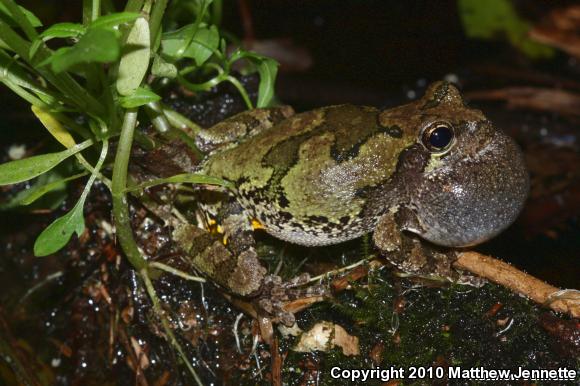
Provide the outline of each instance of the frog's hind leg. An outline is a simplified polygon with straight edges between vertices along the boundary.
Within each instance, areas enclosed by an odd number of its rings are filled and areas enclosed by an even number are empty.
[[[194,268],[228,291],[244,297],[253,297],[259,293],[267,271],[260,263],[256,252],[251,225],[238,204],[226,202],[216,206],[215,211],[220,217],[227,212],[226,217],[216,223],[213,220],[206,225],[206,229],[202,229],[190,224],[181,223],[173,232],[173,238],[190,258]]]
[[[309,282],[309,274],[304,274],[285,282],[279,276],[267,274],[267,270],[261,263],[256,252],[253,230],[250,218],[237,201],[224,199],[210,211],[218,217],[217,223],[210,223],[210,231],[188,224],[182,224],[174,230],[173,237],[190,257],[194,268],[228,291],[236,295],[251,299],[260,314],[276,319],[286,325],[292,325],[295,319],[293,314],[284,309],[285,304],[290,301],[306,297],[322,296],[323,292],[320,287],[297,288]],[[211,208],[204,207],[204,212]]]
[[[265,273],[268,271],[259,263],[255,248],[255,242],[253,228],[249,216],[237,201],[232,200],[221,205],[218,215],[221,219],[221,223],[226,245],[231,252],[238,257],[235,269],[229,279],[229,289],[238,294],[251,288],[255,297],[254,302],[258,307],[258,311],[267,315],[272,316],[287,326],[294,324],[295,318],[293,314],[284,309],[285,304],[294,300],[307,297],[322,296],[324,292],[321,286],[301,287],[309,282],[310,276],[305,273],[284,282],[280,276]],[[262,279],[257,283],[258,276]],[[246,279],[251,276],[251,280]]]
[[[256,135],[261,132],[294,115],[294,110],[289,106],[280,106],[269,108],[261,108],[245,111],[226,119],[207,129],[200,132],[196,138],[196,144],[203,152],[210,152],[220,148],[226,148],[234,145]]]

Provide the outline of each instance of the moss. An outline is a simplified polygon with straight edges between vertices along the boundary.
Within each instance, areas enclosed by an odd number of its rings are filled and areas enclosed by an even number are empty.
[[[369,287],[356,286],[353,290],[339,295],[334,303],[321,304],[308,310],[302,317],[299,323],[306,329],[320,320],[330,320],[342,325],[352,334],[360,338],[362,354],[358,357],[345,357],[338,349],[328,353],[306,354],[291,353],[285,360],[284,378],[290,385],[299,383],[305,379],[305,374],[288,370],[301,366],[308,361],[316,363],[321,385],[333,385],[338,381],[329,376],[332,367],[369,369],[377,367],[387,368],[391,366],[407,369],[412,366],[459,366],[466,368],[481,366],[488,369],[525,367],[526,368],[578,368],[577,358],[561,358],[553,350],[551,338],[538,324],[538,316],[543,311],[526,300],[498,286],[489,284],[481,288],[453,285],[437,288],[422,287],[414,288],[414,283],[406,280],[398,283],[385,272],[371,278],[376,283]],[[499,301],[504,307],[493,316],[488,316],[488,311]],[[401,303],[400,292],[404,293],[405,306],[395,312],[394,303]]]

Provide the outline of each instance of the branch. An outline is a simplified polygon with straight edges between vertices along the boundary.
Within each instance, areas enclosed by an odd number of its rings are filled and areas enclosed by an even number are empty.
[[[556,296],[563,291],[546,283],[498,259],[471,251],[458,253],[457,259],[453,264],[454,268],[465,270],[503,286],[513,291],[529,298],[539,304],[548,306],[553,310],[558,312],[567,313],[575,318],[580,318],[580,296],[578,292],[570,289],[571,296],[567,298]]]

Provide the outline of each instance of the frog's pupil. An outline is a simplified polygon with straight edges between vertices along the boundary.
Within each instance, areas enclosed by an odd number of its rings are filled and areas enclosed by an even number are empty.
[[[439,126],[434,129],[429,137],[429,142],[431,146],[438,149],[442,149],[449,145],[449,144],[453,138],[453,132],[449,127],[445,126]]]

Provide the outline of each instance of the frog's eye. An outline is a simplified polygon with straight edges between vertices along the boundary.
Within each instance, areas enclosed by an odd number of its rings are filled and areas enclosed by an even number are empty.
[[[429,126],[424,129],[422,136],[422,143],[429,151],[438,153],[447,150],[451,145],[453,143],[455,134],[452,126],[445,122],[439,122]]]

